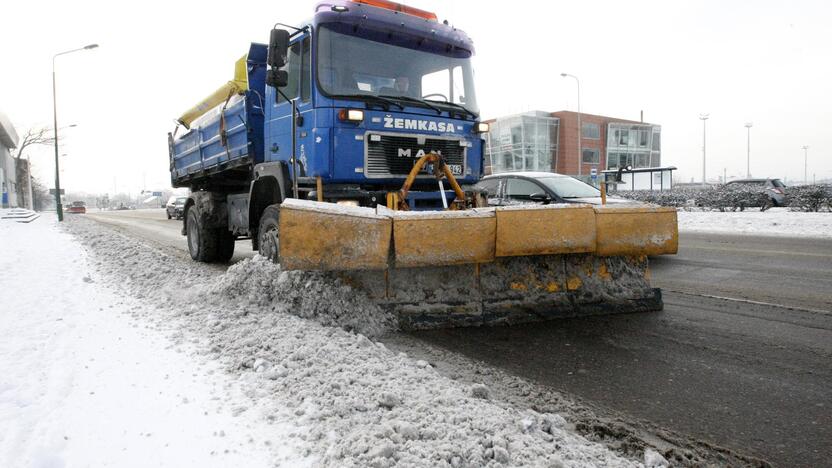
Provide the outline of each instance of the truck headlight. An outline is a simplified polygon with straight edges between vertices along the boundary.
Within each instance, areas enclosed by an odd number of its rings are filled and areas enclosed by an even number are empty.
[[[490,127],[488,123],[479,122],[474,125],[474,132],[477,133],[485,133],[489,132]]]

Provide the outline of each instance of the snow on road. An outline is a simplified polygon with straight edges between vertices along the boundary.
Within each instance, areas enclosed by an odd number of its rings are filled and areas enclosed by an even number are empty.
[[[222,371],[218,364],[196,361],[187,342],[175,346],[157,332],[136,326],[130,314],[145,306],[134,299],[120,296],[102,286],[88,264],[89,259],[78,242],[58,230],[51,216],[26,224],[0,222],[0,271],[4,272],[0,285],[0,350],[0,467],[128,466],[271,466],[275,460],[305,463],[284,441],[292,429],[291,424],[271,424],[251,412],[234,416],[234,405],[245,400],[240,383]]]
[[[82,454],[145,464],[255,466],[265,459],[276,466],[356,466],[642,466],[576,434],[561,416],[520,409],[491,398],[488,386],[464,384],[441,375],[428,363],[390,350],[372,338],[391,328],[394,321],[355,291],[328,275],[284,271],[259,257],[237,263],[226,272],[214,266],[186,262],[85,218],[69,218],[65,226],[86,248],[87,254],[47,222],[35,223],[39,234],[1,231],[4,238],[30,246],[0,260],[5,271],[24,271],[14,288],[21,291],[34,281],[43,300],[12,299],[14,314],[3,312],[3,332],[18,336],[0,359],[0,373],[16,376],[3,389],[0,435],[13,428],[16,437],[2,439],[2,456],[16,463],[25,448],[27,460],[42,456],[77,457],[99,467],[98,459],[82,458]],[[89,283],[81,279],[85,257],[94,270]],[[47,285],[63,281],[60,292],[71,300],[53,295]],[[647,453],[650,462],[661,465],[662,457]],[[139,451],[153,452],[154,460],[138,455]],[[129,328],[126,317],[144,327]],[[63,368],[69,368],[70,378],[61,378]],[[70,316],[75,327],[63,330]]]
[[[763,212],[756,210],[737,212],[699,211],[678,211],[679,231],[702,232],[710,232],[726,234],[745,234],[769,236],[813,237],[824,238],[832,238],[832,213],[791,212],[786,208],[773,208]]]

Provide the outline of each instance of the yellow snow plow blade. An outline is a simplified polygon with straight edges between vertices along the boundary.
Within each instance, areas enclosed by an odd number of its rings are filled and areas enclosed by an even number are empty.
[[[665,207],[619,207],[603,206],[594,208],[596,213],[596,225],[597,243],[596,254],[602,256],[675,254],[678,249],[678,237],[677,212],[675,208]]]
[[[662,309],[661,292],[649,286],[648,255],[674,253],[679,245],[675,211],[656,207],[595,207],[588,205],[561,205],[488,208],[435,212],[401,212],[385,209],[347,207],[326,203],[290,199],[281,204],[279,227],[280,264],[287,270],[336,271],[338,276],[396,314],[403,328],[514,323],[555,317],[656,310]]]
[[[496,212],[497,223],[496,240],[496,256],[501,257],[594,252],[596,245],[595,213],[589,205],[546,205],[522,206],[499,208]]]
[[[393,220],[393,238],[395,267],[399,268],[484,263],[493,261],[495,257],[495,243],[496,219],[493,209],[476,210],[423,212],[395,211],[385,210]]]
[[[309,202],[292,199],[288,199],[281,206],[278,232],[279,238],[281,265],[288,270],[321,270],[325,271],[350,270],[382,270],[387,268],[392,225],[392,220],[388,217],[376,215],[375,210],[371,209],[336,205],[331,203]]]
[[[410,212],[343,206],[330,203],[288,199],[281,205],[280,228],[280,257],[285,269],[312,270],[338,270],[406,268],[488,263],[502,257],[588,253],[603,257],[675,254],[678,248],[677,212],[671,208],[640,206],[624,207],[577,205],[528,206],[472,209],[460,211]]]

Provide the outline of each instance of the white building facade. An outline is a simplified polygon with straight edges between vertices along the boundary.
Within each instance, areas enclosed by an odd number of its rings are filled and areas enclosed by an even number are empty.
[[[18,206],[17,193],[17,182],[15,161],[12,155],[12,150],[16,148],[18,143],[18,136],[10,121],[4,113],[0,112],[0,207],[6,208]]]

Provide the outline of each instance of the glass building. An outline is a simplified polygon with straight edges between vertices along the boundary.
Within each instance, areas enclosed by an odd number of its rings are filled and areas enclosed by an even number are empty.
[[[491,127],[486,142],[486,166],[490,168],[490,173],[495,173],[517,171],[544,171],[551,172],[556,165],[558,150],[559,119],[545,112],[537,111],[505,117],[502,117],[490,123]]]
[[[616,169],[630,165],[635,168],[661,167],[660,155],[661,143],[661,126],[647,124],[619,123],[608,123],[606,153],[607,169]]]

